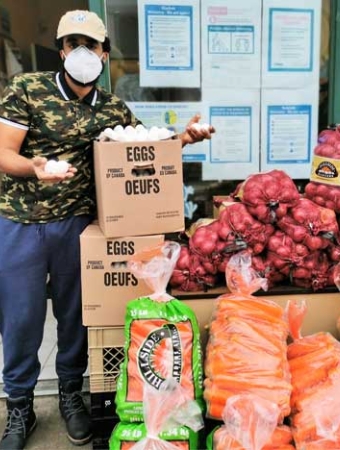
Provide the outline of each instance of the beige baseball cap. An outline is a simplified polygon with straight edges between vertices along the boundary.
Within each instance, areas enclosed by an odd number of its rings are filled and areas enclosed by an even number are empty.
[[[76,10],[65,13],[60,19],[57,31],[57,39],[73,34],[79,34],[87,36],[99,42],[104,42],[107,32],[105,26],[103,22],[96,13],[85,10]]]

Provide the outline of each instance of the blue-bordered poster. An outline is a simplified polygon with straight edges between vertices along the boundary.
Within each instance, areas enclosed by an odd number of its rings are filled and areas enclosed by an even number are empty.
[[[142,86],[170,87],[200,87],[200,61],[199,22],[199,2],[192,0],[182,0],[178,2],[166,0],[139,0],[138,6],[139,47],[140,67],[140,78]]]
[[[261,101],[262,118],[261,153],[261,171],[279,168],[285,170],[292,178],[308,178],[310,174],[311,158],[313,153],[313,149],[316,144],[317,130],[318,104],[318,96],[316,91],[310,88],[302,90],[298,89],[294,90],[263,90]]]
[[[206,180],[242,179],[255,172],[259,172],[260,108],[260,89],[229,90],[227,89],[222,90],[209,90],[209,100],[203,103],[207,105],[209,119],[209,123],[215,127],[216,131],[209,143],[209,148],[207,160],[203,165],[203,179]]]
[[[261,55],[261,0],[248,0],[244,2],[237,0],[201,0],[202,56],[202,83],[203,89],[208,88],[224,87],[228,88],[235,87],[256,88],[260,87]]]
[[[298,88],[313,84],[318,81],[319,71],[320,33],[321,9],[321,0],[263,0],[263,32],[262,47],[263,51],[262,64],[262,86],[276,88],[286,86],[290,88]]]

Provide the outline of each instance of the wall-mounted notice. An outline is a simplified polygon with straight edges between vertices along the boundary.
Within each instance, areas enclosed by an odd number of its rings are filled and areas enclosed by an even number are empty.
[[[140,76],[141,86],[167,87],[200,87],[200,58],[199,35],[199,2],[192,0],[182,0],[178,3],[171,0],[138,0],[138,7]]]
[[[209,122],[215,127],[216,131],[209,143],[208,160],[203,165],[203,180],[239,180],[243,179],[252,173],[259,171],[260,105],[260,89],[255,90],[223,90],[223,96],[226,100],[221,100],[221,93],[218,89],[209,91],[209,98],[212,100],[208,104]]]
[[[264,90],[262,93],[262,103],[261,162],[260,166],[262,171],[277,169],[282,169],[293,178],[307,179],[310,175],[311,165],[311,160],[314,146],[316,145],[318,126],[318,94],[312,89],[287,91],[281,90]]]
[[[201,0],[202,45],[202,50],[202,89],[209,88],[223,87],[230,88],[234,87],[260,88],[261,52],[261,0],[248,0],[244,2],[237,0]]]
[[[321,16],[321,0],[263,0],[263,31],[262,84],[263,88],[285,88],[294,89],[319,84],[319,60]]]
[[[201,117],[200,123],[208,123],[209,119],[206,113],[206,108],[203,108],[202,104],[197,102],[175,103],[167,103],[159,102],[155,103],[145,102],[127,102],[127,104],[133,112],[143,123],[145,127],[150,128],[153,126],[164,127],[174,130],[177,134],[184,131],[187,124],[194,115],[199,113]],[[192,145],[186,145],[183,149],[183,162],[203,162],[207,160],[207,156],[209,141],[205,141],[196,143]]]

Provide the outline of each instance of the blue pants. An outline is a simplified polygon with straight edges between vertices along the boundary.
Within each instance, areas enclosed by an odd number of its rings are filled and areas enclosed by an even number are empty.
[[[4,391],[12,397],[30,394],[36,385],[41,366],[38,357],[38,351],[42,343],[47,304],[46,280],[49,273],[53,313],[57,321],[57,332],[58,348],[56,360],[56,371],[60,380],[81,379],[87,367],[87,330],[82,323],[80,264],[80,246],[79,235],[93,219],[88,216],[80,216],[45,224],[22,224],[0,217],[0,331],[3,341],[4,367],[3,371]]]

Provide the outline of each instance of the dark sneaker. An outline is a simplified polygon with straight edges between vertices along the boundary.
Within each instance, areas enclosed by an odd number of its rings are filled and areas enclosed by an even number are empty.
[[[75,445],[81,446],[91,441],[92,437],[92,429],[91,418],[83,401],[82,393],[81,392],[82,382],[71,380],[67,382],[59,383],[59,408],[62,416],[65,421],[69,440]]]
[[[23,450],[26,444],[26,442],[29,436],[34,430],[36,428],[37,422],[35,414],[33,410],[33,396],[29,397],[23,396],[24,397],[12,398],[7,398],[7,407],[8,413],[6,426],[0,445],[0,450]]]

